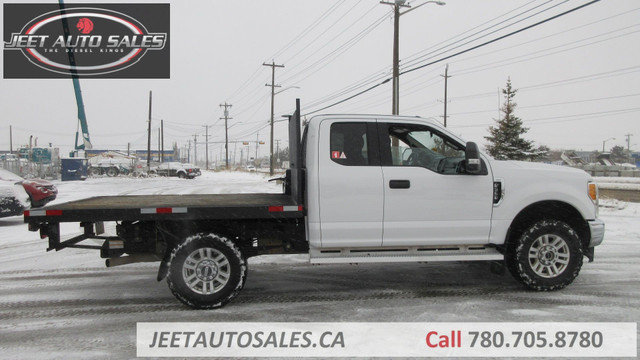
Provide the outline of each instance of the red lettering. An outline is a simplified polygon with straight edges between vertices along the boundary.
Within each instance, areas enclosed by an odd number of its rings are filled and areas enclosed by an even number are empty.
[[[437,332],[433,331],[432,331],[428,333],[426,337],[426,342],[427,346],[433,348],[438,347],[438,345],[436,344],[431,343],[430,338],[432,336],[437,336],[438,334]]]

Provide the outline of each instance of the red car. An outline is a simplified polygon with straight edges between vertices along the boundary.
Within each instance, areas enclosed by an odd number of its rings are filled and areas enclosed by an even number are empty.
[[[4,216],[19,215],[25,210],[32,208],[42,207],[43,206],[56,198],[58,191],[56,187],[51,182],[41,179],[24,179],[4,169],[0,169],[0,217]],[[25,191],[28,198],[28,202],[24,202]],[[20,185],[24,191],[20,191]],[[16,189],[15,185],[19,185]]]
[[[46,180],[40,179],[27,179],[22,181],[22,185],[29,196],[31,203],[31,207],[34,208],[41,207],[48,203],[56,198],[58,191],[56,187],[50,182]]]

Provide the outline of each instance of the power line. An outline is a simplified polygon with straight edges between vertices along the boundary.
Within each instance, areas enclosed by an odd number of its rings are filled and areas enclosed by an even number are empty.
[[[310,46],[314,44],[320,38],[326,34],[325,32],[322,32],[312,40],[307,42],[307,44],[301,49],[292,56],[291,57],[286,59],[285,63],[287,63],[291,62],[293,58],[294,58],[305,50]],[[353,6],[343,13],[342,14],[339,18],[330,25],[329,28],[332,28],[350,13],[357,6],[359,2],[356,2]]]
[[[548,18],[533,24],[524,27],[510,33],[506,34],[472,47],[427,63],[422,65],[411,68],[407,70],[401,71],[399,75],[402,75],[413,72],[426,67],[452,58],[491,44],[504,39],[525,31],[559,18],[599,2],[601,0],[593,0],[589,2]],[[322,111],[345,102],[370,91],[390,81],[392,78],[388,78],[377,84],[371,86],[353,95],[316,110],[303,114],[306,116]]]
[[[543,41],[556,36],[563,35],[578,30],[606,21],[625,15],[638,11],[640,8],[638,8],[627,11],[601,19],[568,29],[560,31],[556,33],[534,39],[510,46],[508,46],[498,50],[493,50],[490,52],[479,54],[472,56],[467,57],[462,61],[466,61],[480,57],[490,55],[494,56],[498,53],[502,52],[533,43]]]
[[[467,49],[461,51],[430,62],[428,63],[405,70],[399,73],[402,75],[413,72],[426,67],[449,59],[466,53],[491,44],[496,42],[541,25],[589,6],[602,0],[593,0],[587,3],[571,9],[538,22],[507,34],[485,42]]]
[[[338,0],[327,10],[318,18],[293,39],[269,58],[274,58],[279,57],[283,53],[290,48],[297,42],[304,38],[306,36],[329,16],[334,12],[342,5],[346,3],[342,0]]]
[[[609,32],[580,40],[571,42],[545,49],[514,57],[487,64],[480,65],[460,71],[457,75],[462,76],[482,71],[533,60],[585,47],[597,44],[633,34],[640,32],[640,30],[638,30],[596,41],[585,44],[575,46],[565,49],[544,54],[541,53],[562,48],[570,45],[575,44],[617,32],[631,28],[640,26],[640,24],[636,24],[631,26]],[[513,61],[517,59],[521,60]]]
[[[547,104],[532,105],[526,106],[518,106],[519,109],[525,109],[536,108],[557,106],[562,105],[577,104],[581,103],[598,101],[619,99],[640,96],[640,92],[635,94],[631,94],[615,96],[595,98],[571,101],[551,103]],[[488,113],[495,112],[495,109],[488,109],[490,110],[471,111],[455,113],[451,114],[453,116],[468,115],[484,113]]]
[[[269,58],[274,58],[281,54],[293,46],[297,42],[304,38],[307,34],[317,27],[319,24],[344,3],[342,0],[338,0],[318,18],[310,24],[299,34],[290,41],[273,55]],[[232,99],[238,94],[251,84],[256,77],[261,73],[263,67],[258,67],[248,79],[237,89],[231,94],[229,98]]]
[[[431,51],[414,59],[404,61],[406,67],[412,65],[410,64],[419,63],[421,58],[422,59],[438,51],[443,50],[440,54],[433,55],[432,57],[434,57],[463,46],[488,36],[506,28],[513,26],[523,21],[559,6],[567,2],[569,0],[566,0],[549,8],[543,10],[537,13],[528,16],[515,22],[466,42],[452,48],[446,50],[445,49],[463,41],[471,38],[506,22],[514,19],[547,4],[553,0],[550,0],[504,20],[467,36],[452,43],[443,46],[437,49]],[[422,51],[423,52],[446,42],[446,40],[430,48]],[[474,29],[472,29],[462,34],[464,34]],[[492,19],[488,22],[494,21]],[[456,38],[454,36],[451,40]],[[525,6],[531,3],[529,3],[524,5]],[[499,17],[507,15],[505,14]]]
[[[367,35],[374,29],[381,24],[388,15],[387,14],[377,19],[354,36],[326,55],[318,60],[315,55],[328,46],[334,44],[336,39],[345,33],[354,26],[368,14],[373,10],[377,8],[377,5],[375,5],[362,15],[349,26],[342,31],[313,52],[307,54],[306,58],[302,60],[302,62],[297,65],[291,67],[290,70],[296,69],[298,67],[305,61],[309,59],[316,59],[315,62],[291,76],[285,78],[284,82],[289,82],[293,79],[303,74],[319,64],[328,64],[327,59],[337,53],[339,55],[343,53],[354,45]],[[310,73],[305,78],[310,76],[314,73]],[[346,47],[346,49],[340,52],[339,51]],[[319,69],[314,72],[315,74]]]
[[[620,109],[597,112],[586,113],[540,118],[530,119],[524,120],[524,123],[528,125],[531,123],[537,124],[558,123],[586,120],[593,118],[599,118],[607,116],[613,116],[636,112],[640,112],[640,106],[635,108]],[[494,125],[485,123],[486,124],[464,125],[452,126],[455,128],[471,128],[484,127]]]

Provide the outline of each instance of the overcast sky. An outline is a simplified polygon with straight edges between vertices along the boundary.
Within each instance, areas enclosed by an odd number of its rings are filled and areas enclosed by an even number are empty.
[[[310,1],[290,0],[246,0],[242,1],[185,0],[171,2],[171,80],[125,80],[81,79],[90,135],[95,149],[126,149],[128,142],[135,149],[145,149],[149,90],[153,91],[153,128],[158,129],[160,118],[165,120],[165,148],[175,141],[181,149],[197,135],[198,157],[204,157],[204,125],[210,125],[211,159],[220,155],[220,143],[224,138],[221,103],[231,103],[230,140],[268,140],[270,95],[271,69],[261,64],[273,61],[286,67],[276,70],[276,82],[285,90],[275,99],[277,118],[291,111],[296,97],[301,98],[303,114],[325,107],[386,80],[391,74],[393,21],[392,7],[373,0]],[[627,145],[625,134],[631,134],[632,149],[639,150],[640,137],[640,3],[636,0],[603,0],[575,12],[469,52],[402,75],[400,82],[400,114],[435,118],[442,122],[445,66],[449,63],[448,97],[449,129],[468,140],[486,144],[487,128],[495,122],[503,99],[499,92],[509,77],[518,93],[516,113],[530,129],[525,137],[555,149],[602,150],[603,140],[615,138],[606,142],[607,151],[614,145]],[[403,70],[412,69],[507,34],[586,3],[588,0],[447,0],[445,7],[430,3],[400,17],[400,57]],[[67,153],[73,146],[77,124],[75,99],[71,80],[1,80],[0,85],[0,151],[9,149],[9,125],[13,127],[13,148],[27,144],[32,134],[41,146],[50,143]],[[321,113],[391,113],[391,86],[390,82]],[[285,122],[276,125],[276,138],[286,145]],[[262,145],[259,154],[267,154],[269,145]],[[413,8],[423,1],[411,1]]]

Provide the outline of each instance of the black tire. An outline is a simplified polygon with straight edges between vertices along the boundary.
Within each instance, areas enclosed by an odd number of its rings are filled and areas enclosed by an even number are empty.
[[[509,244],[506,257],[507,265],[514,278],[529,288],[538,291],[550,291],[563,288],[572,283],[579,273],[583,262],[583,252],[579,236],[569,225],[564,222],[556,220],[541,220],[528,227],[519,238]]]
[[[92,167],[91,169],[90,167],[88,171],[90,176],[98,176],[102,174],[102,172],[100,168],[96,168]]]
[[[182,244],[173,250],[168,266],[169,270],[167,281],[170,289],[176,298],[186,305],[196,309],[210,309],[219,308],[225,305],[235,298],[243,288],[247,274],[247,263],[241,252],[235,244],[225,238],[210,234],[199,234],[190,237]]]
[[[109,177],[114,177],[118,175],[119,174],[119,170],[118,169],[114,167],[111,167],[106,170],[106,175]]]

